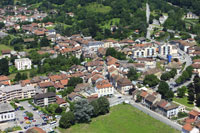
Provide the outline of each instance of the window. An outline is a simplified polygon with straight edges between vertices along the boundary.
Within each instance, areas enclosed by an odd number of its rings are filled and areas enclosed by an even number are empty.
[[[147,49],[147,56],[149,56],[150,52],[149,53],[149,49]]]
[[[170,46],[168,46],[168,54],[170,54]]]
[[[163,55],[165,55],[165,45],[163,48]]]
[[[142,56],[144,56],[144,52],[142,52]]]
[[[154,55],[154,49],[152,49],[152,55]]]
[[[137,56],[139,56],[139,52],[137,52]]]

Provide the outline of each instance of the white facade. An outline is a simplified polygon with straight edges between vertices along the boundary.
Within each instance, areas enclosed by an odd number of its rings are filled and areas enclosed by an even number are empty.
[[[112,95],[114,94],[114,87],[112,86],[113,87],[103,88],[99,89],[95,88],[97,90],[98,96],[99,97],[103,96]]]
[[[167,111],[165,115],[166,115],[166,117],[170,118],[174,116],[177,116],[179,111],[179,109],[177,108],[170,110]]]
[[[18,70],[22,70],[31,69],[31,67],[32,63],[30,59],[26,58],[22,58],[20,59],[15,59],[15,66],[17,69]]]
[[[15,113],[13,107],[8,103],[1,103],[0,106],[0,123],[3,122],[14,120],[15,120]]]

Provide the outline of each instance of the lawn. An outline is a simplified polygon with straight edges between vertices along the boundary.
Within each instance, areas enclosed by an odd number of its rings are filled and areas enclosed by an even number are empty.
[[[13,48],[12,47],[1,44],[0,45],[0,56],[2,54],[1,51],[4,50],[13,50]]]
[[[185,98],[173,98],[173,101],[177,102],[186,106],[190,108],[195,106],[193,104],[189,104],[188,101],[187,97],[183,97]]]
[[[105,6],[101,4],[97,4],[95,1],[94,3],[92,3],[85,7],[88,12],[102,13],[106,14],[107,13],[111,11],[111,7],[109,6]]]
[[[93,121],[89,124],[77,124],[66,130],[62,129],[59,129],[61,133],[162,133],[178,133],[178,131],[163,123],[157,120],[156,120],[137,109],[129,105],[125,105],[121,104],[122,105],[118,105],[111,108],[111,112],[108,114],[104,116],[100,116],[91,120]]]

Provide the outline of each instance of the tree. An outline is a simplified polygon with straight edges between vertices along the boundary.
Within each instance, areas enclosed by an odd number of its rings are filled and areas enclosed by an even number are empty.
[[[100,97],[97,101],[99,105],[99,114],[103,115],[109,112],[110,108],[110,105],[108,99],[104,97]]]
[[[161,81],[158,88],[158,92],[161,94],[163,99],[165,99],[169,100],[173,98],[173,93],[169,88],[169,86],[165,81]]]
[[[32,118],[33,118],[33,114],[30,112],[26,112],[26,114],[29,119]]]
[[[58,106],[55,111],[55,114],[61,114],[63,110],[62,109],[62,108]]]
[[[131,81],[136,80],[138,79],[139,75],[136,70],[136,69],[132,67],[132,68],[129,69],[127,76]]]
[[[136,98],[137,98],[136,101],[137,102],[141,102],[142,101],[142,97],[138,94]]]
[[[5,25],[3,22],[0,22],[0,29],[2,29]]]
[[[75,87],[77,84],[82,83],[83,83],[83,79],[79,77],[74,77],[70,78],[70,79],[68,83],[68,87],[69,86]]]
[[[90,103],[93,107],[93,116],[95,117],[99,115],[100,110],[99,107],[100,109],[99,105],[100,106],[97,100],[95,100]]]
[[[5,58],[1,59],[0,60],[0,75],[9,75],[9,71],[8,60]]]
[[[91,121],[91,117],[93,114],[93,106],[89,104],[87,100],[85,99],[82,99],[78,100],[76,103],[75,101],[74,109],[74,113],[76,121],[80,123],[89,122]]]
[[[161,75],[161,80],[164,80],[165,81],[170,79],[171,77],[170,73],[168,72],[164,73]]]
[[[21,73],[18,72],[15,76],[15,81],[17,81],[21,80]]]
[[[184,85],[183,87],[179,88],[178,88],[177,92],[177,96],[181,98],[184,97],[187,89]]]
[[[74,112],[69,111],[69,112],[62,114],[61,118],[59,122],[59,127],[64,128],[68,128],[73,125],[75,124],[75,117],[73,113]]]
[[[47,36],[45,36],[41,39],[40,44],[41,47],[45,47],[50,45],[50,41],[45,37]]]
[[[194,104],[193,103],[195,99],[194,94],[194,87],[192,83],[188,85],[188,100],[190,104]]]
[[[200,107],[200,94],[199,92],[196,96],[196,106],[199,107]]]
[[[54,87],[48,87],[47,91],[50,92],[56,92],[56,88]]]
[[[149,74],[151,75],[146,75],[143,82],[145,85],[149,85],[149,87],[153,87],[157,85],[158,85],[159,81],[159,79],[157,78],[158,77],[153,74]]]

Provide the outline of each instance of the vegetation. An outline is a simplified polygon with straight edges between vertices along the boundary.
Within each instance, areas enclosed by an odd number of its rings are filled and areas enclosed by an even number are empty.
[[[153,74],[150,75],[146,75],[143,81],[144,85],[149,85],[149,87],[153,87],[157,85],[158,85],[159,81],[159,79],[157,78],[158,77]]]
[[[177,73],[177,71],[174,67],[170,72],[166,72],[161,75],[161,80],[167,81],[168,80],[171,78],[174,78]]]
[[[6,132],[12,132],[21,130],[23,129],[19,126],[13,126],[15,127],[10,127],[5,129],[4,132],[8,133]]]
[[[117,51],[113,48],[108,48],[106,51],[106,56],[111,56],[116,58],[120,60],[125,60],[126,59],[126,55],[123,53]]]
[[[9,75],[9,71],[8,60],[5,58],[1,59],[0,60],[0,65],[1,63],[0,68],[0,75]]]
[[[191,108],[189,107],[194,107],[194,106],[193,102],[192,104],[188,101],[187,97],[179,98],[174,97],[173,100],[174,101],[183,105],[186,105],[184,106]]]
[[[135,68],[130,68],[128,72],[127,76],[131,81],[136,80],[139,78],[139,72],[138,74]]]
[[[170,90],[169,86],[165,81],[161,81],[158,87],[158,91],[162,96],[163,99],[171,100],[174,96],[174,94],[172,90]]]
[[[183,98],[184,97],[187,90],[187,88],[188,87],[184,86],[180,88],[178,88],[177,92],[177,96],[181,98]]]
[[[73,104],[71,105],[74,107],[69,109],[72,110],[67,113],[63,113],[61,118],[59,122],[59,127],[64,128],[68,128],[73,125],[77,122],[78,123],[87,123],[91,121],[91,117],[96,117],[100,115],[103,115],[109,112],[110,108],[109,105],[109,101],[104,97],[100,97],[99,99],[95,100],[90,103],[85,99],[81,99]]]
[[[169,126],[164,124],[159,121],[154,119],[146,114],[135,108],[130,105],[125,104],[121,104],[113,107],[111,107],[110,113],[107,115],[100,116],[92,119],[92,122],[89,124],[77,124],[66,130],[67,129],[58,129],[63,133],[73,132],[84,133],[88,132],[103,133],[107,133],[111,132],[116,133],[124,132],[128,133],[132,133],[133,131],[137,133],[142,132],[155,133],[156,130],[156,132],[169,133],[177,133],[179,132]]]
[[[177,78],[175,82],[178,84],[181,84],[185,82],[191,78],[192,77],[192,73],[193,69],[192,66],[188,66],[190,67],[187,67],[185,71],[184,70],[182,74],[178,79]]]

